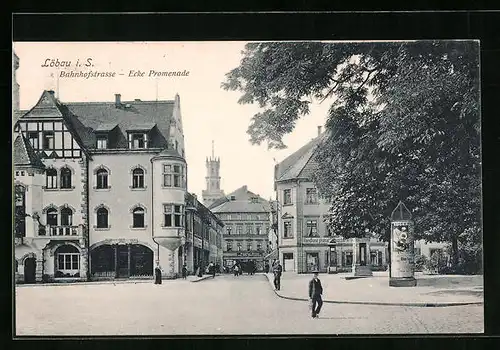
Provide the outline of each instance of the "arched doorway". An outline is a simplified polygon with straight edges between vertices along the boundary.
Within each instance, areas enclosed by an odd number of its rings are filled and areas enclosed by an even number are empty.
[[[153,260],[154,252],[149,248],[140,244],[119,244],[117,245],[102,245],[95,248],[91,251],[91,276],[97,278],[136,278],[153,277]]]
[[[36,281],[36,259],[33,257],[29,257],[24,260],[24,282],[27,283],[35,283]]]

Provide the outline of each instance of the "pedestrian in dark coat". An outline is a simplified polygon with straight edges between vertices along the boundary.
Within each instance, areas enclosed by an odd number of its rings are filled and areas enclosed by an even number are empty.
[[[162,272],[160,267],[158,263],[155,269],[155,284],[162,284],[162,275],[161,277]]]
[[[280,290],[281,282],[282,267],[279,261],[277,261],[277,262],[274,266],[273,270],[274,276],[274,285],[276,290]]]
[[[312,318],[317,318],[321,310],[322,304],[323,304],[322,297],[323,288],[322,287],[321,282],[318,277],[318,271],[314,271],[313,279],[309,282],[309,297],[311,305],[311,314]]]
[[[182,269],[182,278],[185,279],[186,279],[187,275],[187,267],[185,263],[184,262]]]

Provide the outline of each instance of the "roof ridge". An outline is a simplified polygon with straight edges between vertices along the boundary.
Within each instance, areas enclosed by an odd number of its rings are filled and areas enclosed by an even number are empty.
[[[64,104],[69,105],[81,105],[102,104],[106,104],[115,105],[115,102],[111,101],[89,101],[87,102],[83,101],[79,101],[69,102],[65,101]],[[157,101],[153,100],[149,100],[145,101],[141,100],[139,101],[131,100],[129,101],[121,101],[122,104],[130,103],[137,104],[142,104],[163,103],[173,104],[176,102],[173,100],[159,100]]]

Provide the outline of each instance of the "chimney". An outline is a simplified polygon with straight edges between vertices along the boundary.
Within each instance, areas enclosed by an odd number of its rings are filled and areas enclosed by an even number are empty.
[[[115,106],[116,108],[120,108],[121,106],[121,94],[115,94]]]
[[[55,92],[53,90],[49,90],[47,91],[50,95],[54,96]]]
[[[321,134],[322,130],[322,126],[319,126],[317,127],[318,131],[318,138]]]

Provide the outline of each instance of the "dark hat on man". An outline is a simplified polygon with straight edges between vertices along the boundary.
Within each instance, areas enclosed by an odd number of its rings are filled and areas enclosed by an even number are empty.
[[[317,274],[320,272],[317,270],[313,270],[312,272],[313,274]]]

